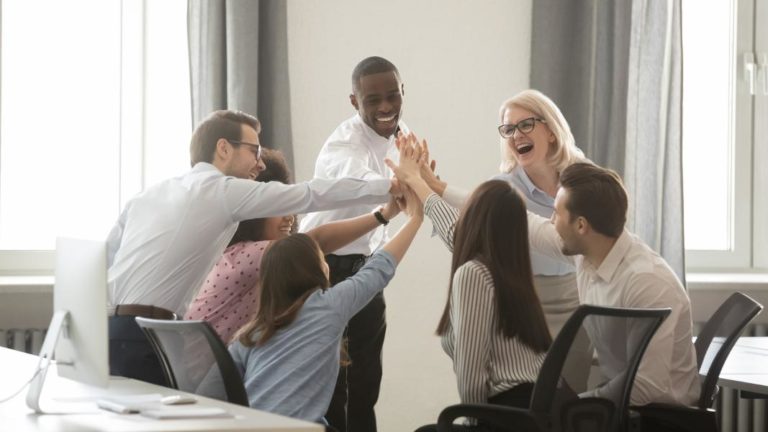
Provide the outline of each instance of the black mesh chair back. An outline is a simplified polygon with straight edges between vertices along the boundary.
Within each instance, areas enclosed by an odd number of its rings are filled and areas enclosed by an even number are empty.
[[[653,309],[614,308],[582,305],[572,315],[561,330],[548,351],[535,383],[529,410],[493,405],[454,405],[443,410],[438,421],[438,431],[450,431],[452,422],[459,417],[471,417],[498,429],[521,431],[588,431],[593,432],[622,430],[626,429],[630,394],[636,372],[645,349],[658,328],[671,311],[669,308]]]
[[[734,293],[720,306],[705,324],[696,340],[695,345],[699,374],[702,384],[699,400],[696,407],[691,407],[658,403],[650,404],[631,408],[640,416],[641,430],[651,432],[714,432],[719,431],[717,413],[711,408],[717,393],[717,382],[724,363],[743,330],[748,324],[762,309],[761,305],[746,295],[739,293]]]
[[[206,321],[184,321],[160,320],[137,317],[136,320],[149,340],[159,358],[167,380],[172,388],[245,406],[249,406],[248,400],[242,379],[225,345]]]
[[[702,382],[702,388],[697,408],[704,409],[712,407],[717,393],[717,383],[720,373],[729,354],[745,327],[761,312],[763,306],[745,294],[737,292],[733,294],[720,306],[706,323],[697,337],[695,344],[699,372]]]

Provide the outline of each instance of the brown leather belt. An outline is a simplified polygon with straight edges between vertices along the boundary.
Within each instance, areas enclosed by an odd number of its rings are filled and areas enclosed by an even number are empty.
[[[166,309],[156,306],[136,304],[121,304],[114,307],[114,309],[110,311],[109,316],[136,316],[148,318],[167,320],[174,320],[177,318],[176,314]]]

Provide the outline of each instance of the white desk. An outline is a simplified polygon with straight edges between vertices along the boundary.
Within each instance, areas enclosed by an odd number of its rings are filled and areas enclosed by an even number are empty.
[[[722,370],[718,381],[719,385],[739,390],[768,395],[768,337],[740,337],[730,354]]]
[[[233,418],[168,420],[155,420],[136,414],[124,415],[98,410],[95,404],[96,399],[103,396],[158,393],[165,395],[183,393],[178,391],[134,380],[117,377],[110,378],[109,388],[101,389],[87,386],[58,376],[53,365],[49,370],[45,384],[42,401],[43,408],[54,405],[68,411],[91,412],[79,414],[50,414],[36,415],[25,403],[26,389],[9,401],[0,404],[0,430],[17,432],[36,431],[52,432],[97,431],[134,432],[157,431],[269,431],[292,432],[321,432],[325,429],[319,425],[198,396],[197,407],[222,407],[232,414]],[[37,365],[37,357],[0,347],[0,398],[5,398],[18,389],[32,376]]]

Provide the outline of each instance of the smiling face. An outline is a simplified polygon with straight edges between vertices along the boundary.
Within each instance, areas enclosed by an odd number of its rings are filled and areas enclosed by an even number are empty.
[[[226,148],[221,149],[217,149],[217,156],[221,161],[221,171],[226,175],[246,179],[255,179],[261,171],[265,170],[265,165],[258,157],[258,148],[254,145],[260,145],[259,136],[255,129],[243,123],[242,128],[242,135],[240,141],[245,144],[236,145],[225,141],[222,145]]]
[[[403,85],[394,70],[362,76],[354,93],[350,97],[351,102],[365,123],[379,135],[386,138],[391,137],[396,131],[401,112],[404,90]]]
[[[265,240],[278,240],[286,237],[290,235],[295,219],[293,215],[288,216],[265,218],[262,235]]]
[[[509,152],[524,169],[541,169],[548,166],[547,158],[556,139],[554,135],[546,124],[535,120],[533,130],[526,133],[517,128],[512,136],[506,139]],[[522,108],[513,104],[510,108],[505,111],[503,118],[503,124],[518,124],[523,121],[530,118],[542,118],[538,114]]]

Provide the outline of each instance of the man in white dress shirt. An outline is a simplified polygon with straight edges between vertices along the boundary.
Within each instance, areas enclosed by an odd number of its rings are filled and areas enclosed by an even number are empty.
[[[529,235],[532,247],[544,254],[575,265],[580,302],[602,306],[647,308],[670,307],[672,311],[652,338],[639,367],[631,395],[631,404],[666,403],[690,406],[695,404],[698,399],[700,387],[695,350],[692,341],[692,324],[690,300],[680,281],[665,261],[637,237],[625,229],[628,199],[620,178],[615,172],[589,163],[577,163],[564,169],[560,176],[561,186],[555,198],[555,208],[551,221],[528,212]],[[610,363],[612,355],[600,356],[601,350],[624,350],[620,343],[597,348],[599,362]],[[605,364],[608,369],[615,369],[615,365]]]
[[[252,181],[263,165],[260,159],[259,122],[255,117],[238,111],[216,111],[200,124],[193,134],[190,145],[192,169],[183,175],[166,180],[149,188],[135,197],[127,204],[108,237],[109,327],[111,373],[160,384],[165,383],[158,360],[134,319],[138,316],[166,319],[183,316],[189,303],[230,240],[240,221],[244,220],[331,209],[351,205],[372,205],[387,201],[391,183],[389,179],[319,179],[293,185],[274,182],[265,183]]]
[[[370,57],[361,61],[353,70],[350,102],[358,113],[340,124],[325,142],[316,161],[314,178],[327,180],[348,177],[363,179],[388,179],[393,175],[384,162],[385,157],[397,161],[398,154],[394,144],[396,133],[401,130],[406,131],[406,125],[400,120],[404,89],[398,70],[391,62],[380,57]],[[378,398],[382,373],[381,354],[386,329],[384,297],[380,293],[350,321],[347,330],[348,351],[351,362],[348,368],[341,368],[335,392],[326,417],[330,424],[341,432],[376,432],[375,404]],[[375,213],[382,226],[326,257],[330,270],[331,283],[335,284],[356,273],[370,254],[387,240],[386,226],[388,222],[377,209]],[[309,214],[302,220],[299,231],[305,232],[322,224],[374,212],[375,206],[363,204],[340,209]]]

